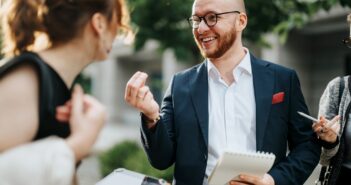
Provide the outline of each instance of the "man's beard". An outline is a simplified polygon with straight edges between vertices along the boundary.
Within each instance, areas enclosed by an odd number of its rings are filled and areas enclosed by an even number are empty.
[[[201,52],[202,55],[206,58],[219,58],[222,56],[233,46],[236,39],[236,31],[234,27],[231,30],[221,37],[220,38],[218,34],[217,36],[218,46],[213,52],[206,52],[204,48],[203,50],[201,43],[196,39],[196,43]]]

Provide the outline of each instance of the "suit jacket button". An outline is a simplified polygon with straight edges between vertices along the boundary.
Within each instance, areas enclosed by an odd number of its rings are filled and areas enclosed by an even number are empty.
[[[207,158],[207,155],[205,153],[204,155],[204,159],[206,162]]]

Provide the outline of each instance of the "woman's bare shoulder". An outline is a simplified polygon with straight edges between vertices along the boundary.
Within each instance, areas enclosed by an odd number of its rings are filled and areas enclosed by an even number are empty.
[[[29,64],[20,64],[0,78],[0,152],[6,149],[31,141],[34,137],[37,131],[39,122],[39,83],[37,73],[34,67]]]

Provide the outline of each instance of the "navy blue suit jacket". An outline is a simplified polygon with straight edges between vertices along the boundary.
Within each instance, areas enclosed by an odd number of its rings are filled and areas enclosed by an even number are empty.
[[[319,161],[320,153],[320,148],[314,141],[313,132],[311,128],[312,123],[298,115],[296,111],[308,112],[300,87],[298,77],[294,71],[275,64],[260,60],[251,55],[251,60],[256,108],[256,123],[257,151],[273,152],[276,156],[275,164],[269,172],[274,179],[276,185],[296,185],[303,184]],[[208,151],[208,81],[207,64],[205,62],[175,75],[165,95],[161,108],[161,118],[154,130],[148,130],[142,123],[142,141],[150,162],[157,169],[165,169],[175,164],[174,182],[178,185],[202,185],[206,170]],[[285,92],[284,101],[277,104],[272,104],[273,95],[279,92]],[[287,156],[287,148],[290,151]]]

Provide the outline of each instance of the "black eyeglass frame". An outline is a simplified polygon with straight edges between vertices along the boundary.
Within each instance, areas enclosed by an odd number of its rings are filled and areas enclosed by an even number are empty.
[[[187,20],[189,24],[193,29],[196,29],[200,26],[194,27],[194,24],[191,22],[194,22],[193,19],[194,21],[193,17],[198,17],[200,19],[199,24],[200,24],[202,20],[203,20],[208,27],[212,27],[216,25],[218,21],[218,16],[220,15],[234,13],[241,14],[241,12],[236,10],[235,11],[231,11],[220,13],[218,13],[210,12],[203,16],[192,15],[191,17],[187,19]],[[216,20],[213,25],[209,25],[206,19],[206,16],[210,15],[211,14],[215,15],[215,20]]]

